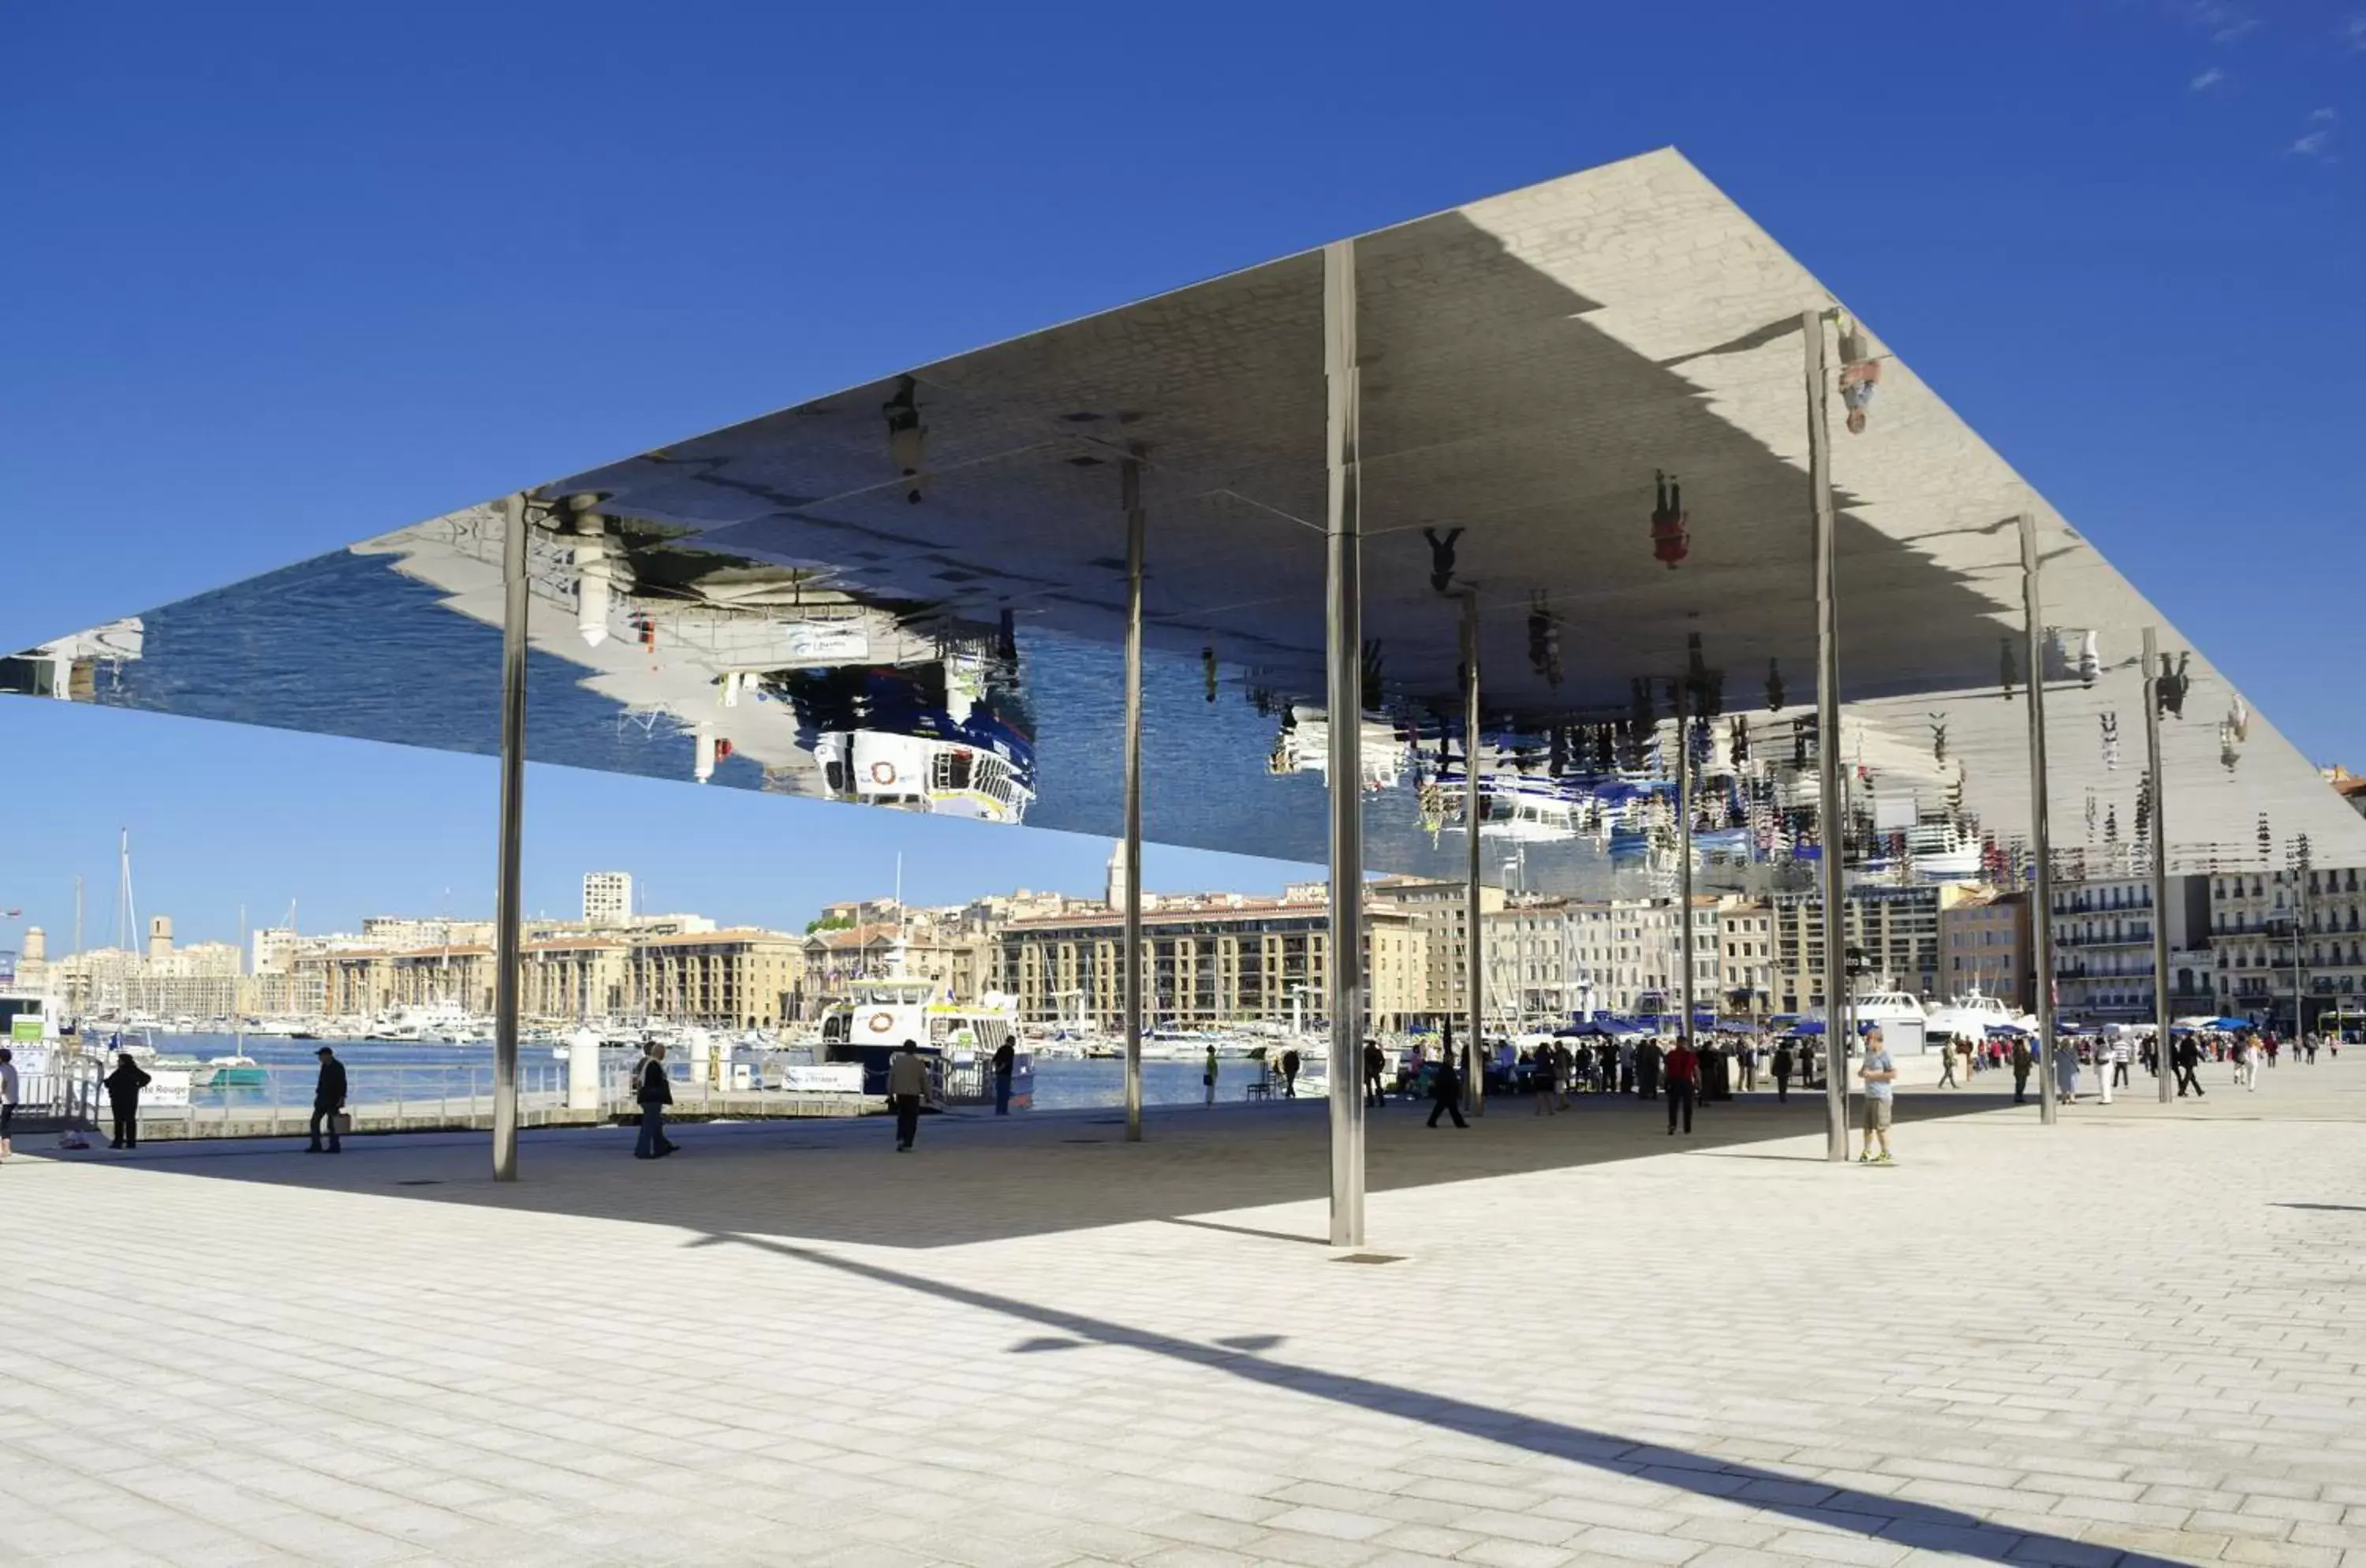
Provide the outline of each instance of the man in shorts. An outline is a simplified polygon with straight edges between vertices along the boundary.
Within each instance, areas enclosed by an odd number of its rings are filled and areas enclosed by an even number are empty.
[[[1891,1119],[1894,1083],[1897,1074],[1893,1059],[1887,1051],[1882,1031],[1876,1027],[1868,1031],[1858,1075],[1864,1083],[1863,1147],[1858,1163],[1893,1163],[1887,1135]],[[1877,1141],[1879,1151],[1877,1159],[1874,1152]]]

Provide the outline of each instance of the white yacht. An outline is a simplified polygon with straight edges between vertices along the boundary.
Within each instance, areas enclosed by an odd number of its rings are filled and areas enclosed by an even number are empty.
[[[930,737],[865,730],[823,734],[814,749],[833,795],[863,803],[992,822],[1019,823],[1034,799],[1023,765],[1008,750]]]
[[[1901,990],[1872,989],[1850,998],[1850,1010],[1857,1029],[1878,1027],[1884,1031],[1885,1043],[1893,1052],[1926,1050],[1929,1041],[1929,1018],[1922,1002]]]
[[[476,1037],[476,1021],[455,1000],[444,999],[419,1006],[401,1006],[371,1021],[366,1037],[392,1043],[464,1043]]]
[[[2017,1011],[2000,998],[1974,991],[1956,996],[1947,1005],[1931,1010],[1927,1026],[1930,1038],[1937,1043],[1969,1038],[1976,1042],[1984,1040],[1990,1025],[2009,1025],[2034,1032],[2036,1025],[2034,1015]]]
[[[971,1005],[936,999],[938,987],[930,978],[905,974],[898,948],[884,976],[850,981],[847,998],[824,1010],[820,1048],[828,1063],[860,1063],[864,1070],[864,1092],[883,1093],[890,1058],[908,1041],[949,1067],[977,1069],[1007,1041],[1017,1042],[1019,1020],[1014,998],[991,991]],[[1031,1081],[1031,1067],[1023,1059],[1020,1071]]]

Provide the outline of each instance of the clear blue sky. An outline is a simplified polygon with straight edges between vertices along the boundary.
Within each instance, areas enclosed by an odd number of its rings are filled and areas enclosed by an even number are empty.
[[[0,644],[15,647],[917,362],[1335,238],[1668,142],[1680,147],[1850,301],[2315,757],[2366,764],[2356,649],[2366,576],[2366,1],[2002,0],[1980,7],[1833,6],[1821,27],[1764,4],[1123,6],[113,6],[21,0],[0,26],[0,290],[10,321],[0,355]],[[92,937],[112,921],[115,829],[133,829],[141,908],[210,935],[300,899],[308,930],[379,911],[490,908],[493,767],[486,761],[11,699],[0,708],[0,902],[62,933],[77,871],[89,877]],[[633,868],[659,904],[788,924],[828,898],[885,891],[900,843],[916,899],[1016,886],[1095,887],[1107,844],[538,768],[530,777],[529,904],[571,909],[584,868]],[[1152,886],[1279,886],[1288,867],[1154,851]]]

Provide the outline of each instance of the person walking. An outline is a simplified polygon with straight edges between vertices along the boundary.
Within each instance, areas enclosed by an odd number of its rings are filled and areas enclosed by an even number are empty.
[[[1204,1103],[1211,1108],[1216,1103],[1216,1089],[1219,1073],[1219,1062],[1217,1049],[1212,1043],[1206,1049],[1203,1063],[1203,1077]]]
[[[348,1098],[347,1070],[330,1046],[323,1045],[316,1051],[319,1067],[309,1125],[310,1140],[306,1153],[323,1153],[322,1132],[325,1122],[328,1140],[324,1152],[342,1153],[340,1120]]]
[[[2058,1102],[2064,1104],[2076,1103],[2079,1059],[2079,1046],[2073,1043],[2057,1049],[2054,1058]]]
[[[1665,1059],[1668,1111],[1668,1134],[1673,1136],[1677,1131],[1680,1114],[1684,1134],[1691,1134],[1694,1109],[1698,1098],[1701,1077],[1700,1055],[1688,1037],[1679,1036]]]
[[[1015,1069],[1015,1043],[1006,1037],[992,1056],[995,1095],[995,1115],[1008,1116]]]
[[[1285,1099],[1295,1099],[1295,1081],[1301,1067],[1301,1060],[1300,1053],[1293,1048],[1285,1051],[1281,1059]]]
[[[2016,1034],[2011,1050],[2011,1064],[2014,1085],[2014,1104],[2025,1103],[2027,1085],[2033,1067],[2033,1058],[2027,1037]]]
[[[1951,1043],[1942,1048],[1943,1075],[1936,1087],[1963,1087],[1957,1078],[1955,1071],[1955,1053]]]
[[[635,1157],[653,1160],[673,1153],[678,1146],[664,1133],[665,1108],[671,1103],[670,1077],[664,1062],[666,1048],[662,1043],[649,1043],[644,1046],[644,1055],[632,1070],[631,1086],[641,1113]]]
[[[930,1088],[926,1063],[919,1055],[916,1041],[907,1039],[890,1064],[887,1083],[887,1095],[896,1115],[896,1152],[908,1152],[915,1146],[919,1112]]]
[[[640,1116],[635,1153],[636,1158],[655,1159],[676,1151],[676,1147],[664,1132],[664,1112],[671,1101],[670,1078],[664,1063],[666,1049],[661,1043],[646,1043],[641,1059],[634,1065],[629,1082]]]
[[[1441,1114],[1450,1115],[1454,1125],[1459,1128],[1467,1128],[1468,1124],[1459,1109],[1460,1081],[1453,1053],[1450,1049],[1441,1055],[1433,1077],[1431,1093],[1433,1109],[1425,1125],[1435,1129]]]
[[[1777,1092],[1778,1103],[1786,1103],[1788,1088],[1795,1066],[1794,1048],[1786,1037],[1776,1044],[1773,1056],[1772,1070]]]
[[[1557,1085],[1557,1065],[1549,1046],[1539,1044],[1532,1049],[1530,1055],[1530,1086],[1535,1102],[1533,1114],[1543,1115],[1556,1114],[1558,1108]]]
[[[1384,1103],[1383,1082],[1386,1066],[1386,1055],[1374,1038],[1367,1037],[1362,1053],[1362,1073],[1368,1106],[1378,1109]]]
[[[2190,1035],[2175,1043],[2172,1054],[2178,1098],[2185,1097],[2189,1090],[2197,1098],[2204,1096],[2196,1076],[2201,1058],[2201,1051],[2193,1036]]]
[[[5,1162],[12,1155],[11,1132],[14,1111],[19,1099],[19,1073],[13,1061],[13,1052],[6,1047],[0,1047],[0,1162]]]
[[[1655,1036],[1646,1039],[1637,1049],[1637,1092],[1639,1097],[1647,1100],[1659,1098],[1660,1084],[1665,1052]]]
[[[1864,1085],[1863,1145],[1858,1163],[1893,1164],[1888,1136],[1892,1117],[1894,1084],[1898,1073],[1893,1060],[1887,1050],[1883,1032],[1877,1026],[1866,1032],[1865,1055],[1857,1071]],[[1877,1160],[1874,1151],[1877,1141],[1879,1151]]]
[[[138,1141],[138,1109],[141,1091],[151,1082],[150,1075],[141,1068],[129,1051],[118,1052],[117,1065],[104,1081],[108,1095],[114,1125],[110,1148],[134,1148]]]
[[[2128,1087],[2132,1055],[2131,1047],[2125,1037],[2122,1036],[2114,1040],[2111,1047],[2111,1088]]]

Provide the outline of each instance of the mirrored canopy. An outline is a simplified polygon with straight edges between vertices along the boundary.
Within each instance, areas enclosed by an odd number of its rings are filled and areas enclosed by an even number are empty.
[[[2149,863],[2140,632],[2156,626],[2169,659],[2163,738],[2171,871],[2281,867],[2305,841],[2315,864],[2366,862],[2366,827],[2214,667],[1869,330],[1678,154],[1665,150],[1394,227],[1355,243],[1363,383],[1366,846],[1372,869],[1459,876],[1465,863],[1462,784],[1476,751],[1487,875],[1540,891],[1663,893],[1674,886],[1677,744],[1694,750],[1696,853],[1703,889],[1806,886],[1821,847],[1817,810],[1808,331],[1822,340],[1836,494],[1850,861],[1879,878],[2017,880],[2027,869],[2027,684],[2047,682],[2056,867],[2068,876],[2137,873]],[[1120,831],[1127,468],[1146,514],[1145,836],[1159,841],[1314,862],[1324,857],[1324,388],[1320,255],[1309,253],[943,361],[524,490],[531,525],[529,756],[545,761],[1105,835]],[[497,750],[502,502],[500,498],[0,660],[0,691],[464,750]],[[2025,669],[2020,514],[2035,518],[2045,604],[2043,670]],[[1477,612],[1484,721],[1474,748],[1462,736],[1459,632],[1466,601]]]

